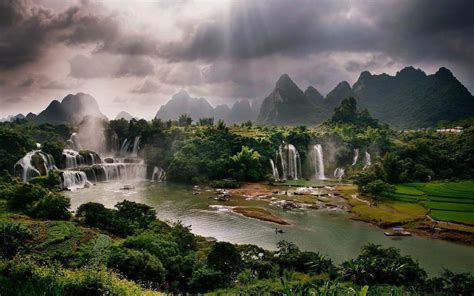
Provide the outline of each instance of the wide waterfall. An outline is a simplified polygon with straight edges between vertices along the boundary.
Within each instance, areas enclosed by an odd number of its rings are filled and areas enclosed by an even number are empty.
[[[365,166],[363,167],[368,167],[372,165],[371,156],[369,152],[367,150],[365,153]]]
[[[342,179],[345,175],[345,169],[343,168],[336,168],[334,172],[334,177],[339,180],[343,180]]]
[[[280,145],[276,153],[277,169],[281,169],[283,179],[287,180],[288,179],[298,180],[302,176],[301,171],[301,162],[299,153],[295,147],[295,146],[291,144],[285,145]]]
[[[63,152],[63,157],[65,165],[64,168],[67,169],[71,169],[76,168],[85,164],[84,157],[78,152],[74,150],[70,149],[64,149]]]
[[[359,157],[359,150],[360,149],[356,148],[354,150],[354,155],[352,165],[356,165]]]
[[[14,169],[14,174],[21,177],[24,182],[28,182],[32,177],[44,175],[48,175],[50,170],[57,169],[53,157],[49,154],[47,154],[39,150],[34,150],[29,152],[21,159],[15,164]]]
[[[85,173],[81,171],[75,171],[67,170],[61,172],[62,183],[61,187],[64,189],[72,189],[83,188],[90,185],[90,183],[87,179],[87,177]]]
[[[326,179],[325,175],[324,166],[324,159],[322,146],[321,144],[317,144],[313,146],[314,157],[315,177],[320,180]]]
[[[272,170],[272,174],[275,180],[278,180],[279,178],[279,173],[277,167],[276,167],[274,162],[273,159],[270,159],[270,163]]]
[[[155,165],[152,175],[152,179],[153,181],[162,182],[166,180],[166,174],[165,170],[160,167],[156,167]]]

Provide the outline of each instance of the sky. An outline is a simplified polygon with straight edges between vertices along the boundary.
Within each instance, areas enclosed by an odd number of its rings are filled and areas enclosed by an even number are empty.
[[[414,0],[201,0],[102,0],[0,0],[0,117],[19,113],[40,112],[54,99],[60,100],[69,93],[85,92],[96,98],[103,113],[113,119],[122,109],[137,117],[152,118],[163,104],[175,93],[184,88],[194,97],[204,97],[213,105],[224,103],[231,104],[237,100],[261,98],[269,94],[279,76],[285,72],[303,89],[312,84],[324,95],[345,79],[352,85],[364,69],[376,74],[385,73],[393,75],[403,67],[411,65],[430,74],[443,66],[449,68],[460,81],[473,93],[474,89],[474,1]]]

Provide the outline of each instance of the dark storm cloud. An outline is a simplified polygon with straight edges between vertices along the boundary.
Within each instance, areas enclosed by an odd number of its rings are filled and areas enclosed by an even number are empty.
[[[72,47],[84,44],[97,44],[96,52],[106,52],[124,55],[157,55],[157,43],[150,37],[143,34],[127,32],[118,17],[114,15],[99,14],[85,1],[81,2],[79,6],[74,6],[63,12],[57,13],[39,6],[35,6],[29,0],[2,0],[0,4],[0,68],[13,68],[36,61],[41,57],[41,53],[47,50],[51,46],[58,42],[63,42]]]

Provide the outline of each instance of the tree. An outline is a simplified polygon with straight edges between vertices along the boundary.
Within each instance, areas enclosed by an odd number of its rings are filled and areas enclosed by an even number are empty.
[[[58,167],[62,160],[62,155],[64,147],[64,143],[57,140],[49,140],[51,141],[44,142],[42,145],[41,150],[46,153],[52,155],[55,162],[55,163]]]
[[[243,181],[259,181],[262,177],[261,162],[261,156],[258,152],[247,146],[242,146],[241,151],[231,157],[232,163],[232,167],[229,172],[235,179]]]
[[[84,204],[80,205],[76,212],[76,216],[83,224],[87,226],[94,227],[105,230],[109,229],[111,222],[113,213],[103,205],[99,203],[89,202]]]
[[[131,201],[125,200],[114,205],[117,210],[116,217],[117,217],[125,220],[136,227],[142,229],[144,229],[151,223],[156,219],[156,211],[151,207],[147,205],[138,203]]]
[[[438,295],[455,295],[468,296],[473,294],[474,290],[474,276],[469,273],[454,273],[449,270],[445,270],[440,276],[428,280],[426,287],[427,287],[426,292],[427,294]]]
[[[125,276],[130,279],[137,281],[148,282],[153,283],[156,287],[163,283],[165,272],[164,268],[160,260],[146,251],[141,251],[125,248],[116,248],[118,247],[112,249],[107,263],[108,267],[118,270]]]
[[[15,163],[25,155],[28,151],[33,150],[36,146],[34,140],[30,137],[13,130],[12,129],[0,128],[0,171],[7,170],[12,173]]]
[[[199,121],[199,125],[202,126],[213,126],[214,124],[214,118],[212,117],[208,118],[200,118]]]
[[[362,192],[366,193],[370,195],[376,199],[380,196],[380,194],[384,192],[388,193],[393,192],[395,191],[395,187],[379,179],[372,181],[367,184],[362,188]]]
[[[193,272],[192,276],[189,283],[190,291],[192,293],[202,293],[217,289],[222,286],[222,273],[214,270],[207,267],[201,267]]]
[[[243,262],[239,252],[233,244],[225,242],[218,242],[213,245],[209,254],[207,258],[207,266],[214,270],[222,273],[223,278],[225,282],[229,282],[235,280],[237,275],[241,270],[243,266]]]
[[[401,255],[398,249],[392,247],[384,248],[381,245],[369,244],[362,248],[362,253],[355,259],[347,261],[342,264],[342,277],[359,285],[387,284],[394,285],[413,286],[422,285],[425,281],[427,274],[411,257]]]
[[[72,216],[68,210],[70,206],[70,199],[66,197],[59,193],[50,193],[39,200],[33,203],[31,209],[27,212],[33,217],[42,219],[61,220],[67,220]]]
[[[187,127],[191,125],[193,120],[192,119],[189,115],[186,114],[182,114],[178,119],[178,125],[182,127]]]

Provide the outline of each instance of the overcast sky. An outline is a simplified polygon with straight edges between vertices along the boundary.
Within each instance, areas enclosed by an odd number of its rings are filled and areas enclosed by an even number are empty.
[[[352,85],[364,69],[376,74],[383,73],[394,74],[403,67],[412,65],[430,74],[442,66],[449,68],[454,74],[472,93],[474,89],[474,1],[416,0],[239,0],[235,1],[219,0],[198,1],[186,0],[149,1],[115,0],[94,1],[40,0],[0,0],[0,117],[18,113],[38,112],[45,108],[52,99],[61,99],[69,93],[87,92],[97,99],[103,113],[112,118],[121,110],[146,118],[153,117],[161,105],[180,89],[186,89],[193,97],[205,97],[213,104],[230,103],[243,98],[252,99],[268,95],[281,73],[288,73],[302,89],[312,84],[324,95],[344,79]]]

